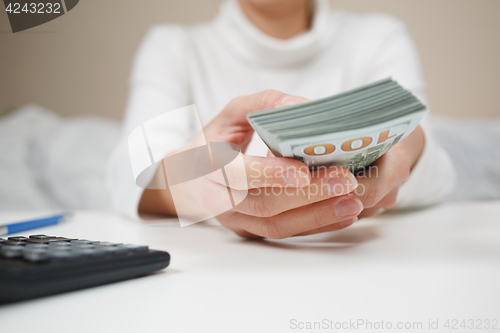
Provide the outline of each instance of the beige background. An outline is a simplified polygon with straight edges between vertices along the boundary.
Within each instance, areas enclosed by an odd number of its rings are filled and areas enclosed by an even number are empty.
[[[67,14],[51,22],[24,32],[12,34],[5,11],[0,11],[0,113],[5,113],[28,102],[37,102],[63,115],[98,114],[120,119],[125,106],[127,91],[127,79],[134,53],[142,37],[150,25],[163,22],[191,23],[212,18],[217,11],[219,0],[81,0],[77,7]],[[351,10],[387,12],[406,22],[420,51],[429,88],[430,103],[435,113],[460,116],[500,116],[500,0],[332,0],[332,5]]]

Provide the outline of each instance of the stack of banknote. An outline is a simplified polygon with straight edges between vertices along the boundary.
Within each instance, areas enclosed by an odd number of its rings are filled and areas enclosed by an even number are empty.
[[[373,83],[333,96],[284,107],[249,113],[246,118],[275,156],[292,157],[303,162],[312,169],[319,167],[342,166],[354,171],[358,171],[370,165],[398,142],[410,134],[416,127],[426,112],[426,108],[415,96],[389,77],[384,80]]]

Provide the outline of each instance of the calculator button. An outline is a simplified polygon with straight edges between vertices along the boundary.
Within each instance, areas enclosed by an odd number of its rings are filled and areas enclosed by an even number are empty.
[[[111,246],[115,245],[115,243],[107,242],[100,242],[99,245],[102,246]]]
[[[51,242],[47,245],[51,248],[67,248],[71,247],[71,244],[69,242],[61,241],[59,242]]]
[[[116,253],[118,251],[117,247],[113,246],[102,246],[97,248],[101,251],[104,251],[109,254]]]
[[[27,240],[29,238],[22,236],[12,236],[14,237],[9,237],[8,240],[12,241],[16,241],[23,242]]]
[[[49,257],[56,256],[63,256],[72,257],[76,256],[76,253],[73,253],[75,252],[68,249],[68,250],[59,250],[48,249],[47,253]]]
[[[27,243],[38,243],[47,244],[53,242],[63,242],[54,238],[36,239],[31,239],[31,238],[26,240]]]
[[[31,243],[44,244],[48,244],[50,242],[49,239],[34,239],[30,238],[26,240],[26,243]]]
[[[133,249],[128,248],[122,245],[118,245],[120,246],[116,246],[116,250],[117,249],[115,253],[122,254],[124,253],[133,252]]]
[[[47,238],[43,240],[47,240],[51,242],[66,242],[63,240],[59,239],[59,237],[49,237],[51,238]]]
[[[50,259],[59,260],[70,259],[75,257],[75,255],[70,251],[48,251],[47,253],[47,257]]]
[[[79,253],[74,251],[50,251],[50,249],[47,253],[48,258],[50,259],[59,260],[70,259],[74,259],[78,258],[82,256],[83,255]]]
[[[20,245],[6,245],[2,244],[2,246],[1,250],[4,251],[22,251],[26,248],[24,246]]]
[[[48,246],[42,247],[37,247],[39,246],[33,247],[23,246],[24,252],[47,252],[48,248]],[[35,244],[38,245],[47,245],[45,244]]]
[[[9,245],[24,245],[27,243],[20,241],[7,240],[7,241],[2,242],[2,246]]]
[[[22,246],[20,250],[8,249],[4,248],[6,247],[2,247],[2,249],[0,249],[0,255],[1,255],[6,258],[12,258],[21,257],[23,254],[23,248]]]
[[[143,246],[131,244],[125,244],[124,246],[134,251],[135,252],[144,252],[149,250],[148,246]]]
[[[40,249],[32,250],[27,250],[29,249],[25,250],[23,256],[26,260],[34,262],[41,261],[48,259],[48,252],[45,250],[38,250]]]
[[[41,243],[27,243],[25,246],[25,248],[30,249],[39,249],[48,248],[49,246],[49,245]]]
[[[90,256],[94,254],[96,250],[88,248],[83,248],[85,249],[77,249],[71,252],[75,252],[77,255],[82,256]]]
[[[140,246],[134,250],[137,252],[145,252],[149,251],[149,247],[144,245],[142,246]]]
[[[73,244],[72,243],[71,248],[76,249],[93,249],[94,247],[94,245],[92,244]]]
[[[40,239],[55,238],[55,236],[49,236],[41,234],[37,234],[39,235],[30,235],[29,238],[32,239]]]
[[[24,247],[24,253],[46,253],[48,249],[49,248],[34,248]]]
[[[116,246],[123,245],[123,243],[119,243],[105,242],[101,242],[100,241],[99,246]]]
[[[55,243],[49,243],[48,246],[50,250],[70,250],[73,248],[68,244],[70,243],[61,243],[57,242]],[[63,245],[66,244],[68,245]]]
[[[50,247],[50,245],[47,249],[48,251],[53,252],[63,252],[72,251],[74,250],[70,247]]]
[[[57,240],[67,242],[74,240],[78,240],[73,238],[60,237],[56,237]]]
[[[49,257],[56,256],[62,256],[73,257],[77,255],[74,251],[66,250],[53,250],[49,249],[47,252],[47,253]]]
[[[70,243],[73,244],[91,244],[92,242],[87,240],[83,240],[75,239],[76,240],[71,240]]]

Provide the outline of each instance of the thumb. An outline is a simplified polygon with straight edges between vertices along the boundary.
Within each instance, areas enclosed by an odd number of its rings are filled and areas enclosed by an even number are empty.
[[[238,97],[229,102],[227,106],[223,110],[220,115],[222,120],[237,126],[249,126],[249,125],[246,119],[247,114],[251,112],[264,110],[297,104],[307,101],[308,99],[302,97],[286,94],[276,90],[268,90],[251,95]]]
[[[231,142],[237,144],[244,152],[253,135],[254,131],[246,119],[247,114],[251,112],[291,105],[307,101],[307,99],[301,97],[289,95],[275,90],[267,90],[262,92],[246,96],[238,97],[229,102],[225,108],[204,128],[204,135],[208,141],[218,141]]]

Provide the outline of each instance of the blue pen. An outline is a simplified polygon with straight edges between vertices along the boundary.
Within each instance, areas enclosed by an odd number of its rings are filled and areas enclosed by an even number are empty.
[[[42,227],[56,224],[65,219],[68,214],[60,214],[44,218],[32,220],[21,222],[12,223],[0,226],[0,236],[5,235],[16,233],[23,231],[29,230]]]

